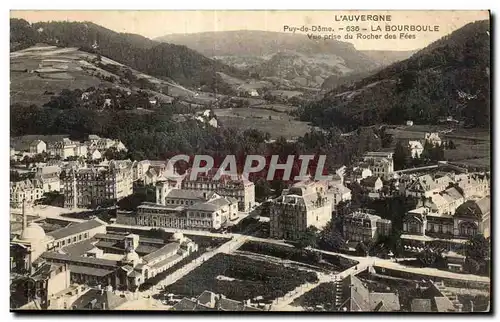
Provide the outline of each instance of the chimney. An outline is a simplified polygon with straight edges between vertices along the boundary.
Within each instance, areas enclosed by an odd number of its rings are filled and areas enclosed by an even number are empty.
[[[106,303],[104,302],[101,304],[102,310],[106,310]]]
[[[26,201],[27,200],[23,199],[22,206],[22,224],[23,230],[24,232],[27,226],[27,222],[26,205]]]
[[[470,300],[470,303],[471,307],[470,312],[474,312],[474,304],[472,300]]]

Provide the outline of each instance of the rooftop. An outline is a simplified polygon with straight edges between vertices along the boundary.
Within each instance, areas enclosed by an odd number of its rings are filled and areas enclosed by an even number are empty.
[[[98,219],[93,219],[80,223],[74,223],[67,227],[56,230],[48,233],[47,235],[52,236],[56,240],[62,239],[76,234],[96,228],[102,226],[106,225],[106,223]]]

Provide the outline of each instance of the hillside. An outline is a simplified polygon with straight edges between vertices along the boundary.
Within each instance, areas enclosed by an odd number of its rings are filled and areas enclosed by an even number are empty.
[[[235,67],[248,69],[252,73],[257,73],[261,76],[268,77],[281,77],[287,80],[295,82],[298,86],[307,84],[317,87],[321,86],[324,79],[331,75],[342,75],[354,72],[365,72],[381,66],[378,62],[358,50],[350,43],[337,41],[318,41],[309,39],[306,35],[261,31],[245,31],[208,32],[191,34],[177,34],[160,37],[155,40],[183,45]]]
[[[10,92],[11,104],[17,103],[24,104],[42,104],[48,103],[52,96],[60,94],[64,90],[85,90],[92,87],[97,88],[111,88],[133,93],[140,91],[147,92],[150,97],[156,97],[160,103],[168,103],[175,97],[185,100],[192,100],[195,93],[175,83],[161,79],[139,72],[106,57],[82,51],[72,47],[59,47],[40,44],[39,45],[10,53]]]
[[[361,52],[370,58],[377,63],[382,66],[387,66],[393,63],[404,60],[408,58],[412,55],[417,52],[417,50],[405,51],[398,51],[376,50],[362,50]]]
[[[351,84],[345,84],[326,94],[324,98],[301,111],[301,119],[325,126],[336,125],[346,128],[355,128],[361,125],[370,125],[383,122],[394,124],[401,124],[408,120],[412,120],[416,123],[436,123],[442,118],[450,116],[463,122],[467,125],[488,127],[490,119],[490,48],[489,21],[478,21],[467,25],[435,42],[403,61],[395,63],[370,76]]]
[[[246,77],[244,73],[233,67],[228,66],[221,62],[210,59],[184,46],[156,42],[147,38],[137,35],[118,33],[89,22],[43,22],[30,24],[26,21],[18,19],[11,19],[11,51],[27,48],[37,43],[44,43],[60,47],[75,47],[87,52],[95,53],[107,57],[144,73],[167,80],[173,80],[185,86],[192,87],[199,87],[205,85],[213,90],[218,80],[215,76],[217,71],[239,77]]]

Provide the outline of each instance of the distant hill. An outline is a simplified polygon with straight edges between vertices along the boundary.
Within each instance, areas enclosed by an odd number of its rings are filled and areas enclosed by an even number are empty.
[[[155,40],[187,46],[209,57],[214,57],[223,62],[230,65],[248,69],[252,73],[257,73],[261,76],[268,77],[280,77],[297,83],[297,85],[319,87],[329,75],[343,75],[351,73],[365,72],[381,66],[376,60],[358,50],[350,43],[338,41],[311,40],[305,34],[292,34],[276,32],[240,30],[242,31],[209,32],[190,34],[177,34],[160,37]]]
[[[408,58],[419,50],[403,51],[396,51],[374,50],[362,50],[361,52],[367,56],[380,65],[387,66],[393,63],[404,60]]]
[[[18,19],[11,19],[11,32],[10,39],[11,51],[27,48],[41,42],[60,47],[75,47],[85,51],[102,55],[142,72],[154,76],[175,81],[185,86],[194,87],[206,86],[212,89],[218,85],[218,80],[215,72],[221,72],[238,77],[243,77],[247,75],[236,68],[206,57],[195,51],[183,46],[157,42],[139,35],[118,33],[90,22],[43,22],[31,24],[24,20]]]
[[[325,126],[335,125],[347,128],[355,128],[361,125],[370,125],[383,122],[395,124],[400,124],[410,119],[417,123],[435,123],[441,118],[450,116],[463,121],[471,126],[479,126],[488,127],[490,120],[490,23],[485,20],[468,24],[424,48],[407,59],[393,64],[377,72],[354,83],[344,84],[327,93],[323,99],[302,110],[300,118]]]

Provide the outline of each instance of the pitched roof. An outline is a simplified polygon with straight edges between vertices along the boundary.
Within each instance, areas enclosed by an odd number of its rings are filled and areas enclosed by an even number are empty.
[[[374,187],[376,183],[379,179],[379,177],[377,176],[371,176],[361,180],[360,184],[363,186],[370,187]]]
[[[209,194],[202,191],[197,190],[179,189],[172,189],[166,196],[166,198],[170,198],[189,199],[194,199],[201,200],[205,198]]]
[[[394,293],[370,293],[369,297],[370,299],[371,310],[382,311],[398,311],[401,309],[398,295]]]
[[[434,299],[436,306],[437,312],[452,312],[456,311],[456,310],[452,302],[446,297],[435,297]]]
[[[62,254],[54,252],[45,252],[40,256],[47,260],[52,260],[66,261],[74,263],[78,263],[96,265],[111,267],[117,267],[117,261],[105,259],[89,257],[85,257],[77,256],[69,254]]]
[[[71,273],[81,274],[95,276],[99,277],[103,277],[113,273],[114,270],[104,269],[85,266],[75,265],[69,265],[69,269]]]
[[[184,298],[182,300],[175,304],[172,308],[172,310],[181,311],[192,311],[195,309],[197,302],[190,299]]]
[[[456,209],[455,216],[466,217],[481,218],[490,214],[491,208],[491,200],[489,195],[479,200],[469,200],[461,205]]]
[[[432,312],[431,300],[429,299],[413,299],[411,303],[411,312]]]
[[[94,219],[79,223],[71,224],[70,226],[63,228],[47,233],[47,235],[52,236],[55,240],[62,239],[66,237],[70,236],[86,231],[102,226],[106,225],[106,223],[98,219]]]
[[[115,309],[126,302],[126,298],[123,298],[109,291],[90,289],[76,300],[72,305],[73,308],[77,310],[111,310]]]
[[[179,243],[169,243],[153,252],[149,254],[144,256],[143,259],[147,262],[149,262],[159,257],[172,252],[177,251],[179,247]]]

